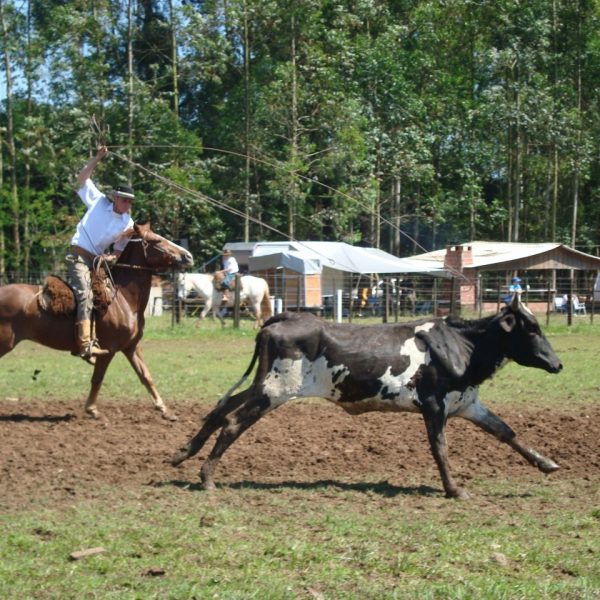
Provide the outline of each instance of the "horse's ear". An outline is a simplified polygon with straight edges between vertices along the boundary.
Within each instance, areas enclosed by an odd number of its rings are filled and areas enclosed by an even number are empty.
[[[144,239],[152,232],[149,223],[145,223],[135,222],[134,226],[135,234]]]

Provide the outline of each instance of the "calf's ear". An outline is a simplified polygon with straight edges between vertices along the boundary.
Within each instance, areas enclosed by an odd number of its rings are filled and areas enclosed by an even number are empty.
[[[469,364],[472,352],[472,345],[463,337],[445,323],[442,322],[435,325],[431,330],[417,332],[416,337],[422,340],[426,345],[432,358],[436,359],[451,376],[459,378],[464,375]]]
[[[516,319],[513,313],[508,313],[502,317],[499,322],[500,326],[505,332],[510,333],[514,328],[516,324]]]

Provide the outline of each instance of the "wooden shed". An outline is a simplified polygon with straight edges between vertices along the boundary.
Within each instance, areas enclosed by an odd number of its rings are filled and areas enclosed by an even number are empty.
[[[523,277],[526,272],[539,271],[548,271],[545,287],[556,294],[556,271],[600,271],[600,258],[557,243],[521,243],[474,241],[457,245],[448,245],[446,248],[411,257],[414,261],[434,262],[448,271],[449,275],[457,280],[460,294],[460,303],[465,306],[476,306],[478,299],[482,297],[480,286],[482,273],[504,272],[508,281],[510,275],[518,273]]]

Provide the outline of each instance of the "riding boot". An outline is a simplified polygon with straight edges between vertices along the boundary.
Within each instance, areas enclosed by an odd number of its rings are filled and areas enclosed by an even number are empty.
[[[78,355],[90,364],[94,365],[96,361],[96,356],[108,354],[109,350],[101,349],[98,345],[97,340],[91,338],[91,320],[84,320],[76,323],[77,343],[79,351]]]

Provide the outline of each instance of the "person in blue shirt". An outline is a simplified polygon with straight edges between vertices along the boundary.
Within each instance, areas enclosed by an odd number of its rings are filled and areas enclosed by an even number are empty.
[[[511,294],[518,293],[522,293],[521,281],[522,281],[520,277],[514,276],[511,281],[511,285],[509,287],[509,291]]]
[[[504,297],[504,301],[508,306],[511,302],[515,293],[522,294],[521,280],[522,279],[516,276],[512,278],[512,279],[508,289],[509,293],[508,295]]]

